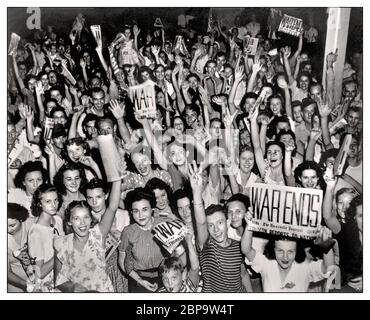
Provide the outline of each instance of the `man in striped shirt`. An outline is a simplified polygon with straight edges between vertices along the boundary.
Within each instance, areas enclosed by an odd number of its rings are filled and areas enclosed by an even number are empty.
[[[197,243],[200,253],[200,264],[204,281],[203,292],[208,293],[213,293],[226,292],[230,293],[241,292],[247,292],[242,282],[242,275],[241,271],[243,263],[243,256],[241,252],[240,242],[228,238],[227,231],[228,231],[225,210],[222,206],[213,204],[204,211],[202,196],[202,179],[200,169],[195,164],[189,167],[189,173],[194,202],[194,211],[196,223],[197,237]]]

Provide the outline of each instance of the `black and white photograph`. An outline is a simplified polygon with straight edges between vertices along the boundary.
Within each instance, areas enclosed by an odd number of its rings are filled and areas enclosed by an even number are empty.
[[[363,80],[363,7],[326,6],[318,7],[261,7],[245,2],[245,7],[212,6],[211,1],[197,7],[136,7],[117,2],[117,7],[89,7],[81,1],[81,7],[20,7],[8,2],[6,42],[7,164],[6,190],[7,198],[7,296],[17,293],[59,293],[92,293],[155,294],[155,299],[161,299],[160,293],[224,293],[243,294],[242,299],[248,299],[248,293],[320,293],[323,300],[328,293],[345,293],[360,296],[363,292],[363,151],[364,147]]]

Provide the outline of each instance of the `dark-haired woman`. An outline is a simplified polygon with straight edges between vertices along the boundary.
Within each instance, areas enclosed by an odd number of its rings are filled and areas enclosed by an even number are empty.
[[[142,188],[137,188],[128,193],[125,202],[125,207],[129,212],[133,219],[134,223],[126,227],[122,232],[121,239],[121,243],[119,247],[119,264],[121,268],[129,277],[129,292],[155,292],[158,288],[159,282],[159,278],[157,269],[164,257],[160,247],[153,239],[152,229],[158,223],[170,220],[167,218],[153,216],[156,200],[154,194],[149,190]]]
[[[8,279],[7,292],[25,292],[27,285],[27,275],[24,270],[19,259],[14,256],[16,251],[24,247],[27,242],[28,231],[33,223],[33,219],[28,218],[29,214],[27,210],[21,205],[14,203],[8,203],[7,217],[8,239]]]
[[[253,232],[248,230],[248,226],[251,217],[247,214],[245,218],[247,224],[241,242],[242,251],[250,263],[254,271],[261,274],[263,287],[263,292],[307,292],[310,283],[322,280],[326,277],[326,274],[334,264],[334,257],[332,249],[323,255],[323,260],[305,262],[305,254],[303,246],[301,246],[299,240],[282,237],[277,237],[270,240],[266,247],[265,252],[267,256],[253,249],[252,242]],[[319,239],[324,241],[328,239],[328,228],[322,227],[320,231]]]
[[[73,201],[78,201],[85,200],[85,196],[83,195],[83,191],[86,181],[85,173],[81,165],[76,163],[67,163],[61,167],[57,173],[54,178],[54,184],[58,191],[62,196],[63,201],[61,209],[59,213],[63,219],[65,208]]]
[[[30,161],[21,166],[15,178],[15,184],[16,188],[9,189],[8,196],[8,202],[11,202],[19,204],[26,208],[31,215],[31,209],[32,197],[34,193],[40,185],[48,181],[47,171],[43,167],[41,162],[37,161]]]
[[[36,265],[39,269],[39,273],[38,275],[41,280],[41,288],[43,292],[52,292],[54,288],[54,281],[53,272],[54,262],[53,239],[59,235],[64,235],[62,218],[57,214],[61,204],[61,196],[53,185],[47,184],[42,184],[36,191],[33,196],[32,207],[31,205],[32,214],[37,218],[35,222],[31,227],[29,231],[28,238],[29,253],[32,258],[35,258]]]

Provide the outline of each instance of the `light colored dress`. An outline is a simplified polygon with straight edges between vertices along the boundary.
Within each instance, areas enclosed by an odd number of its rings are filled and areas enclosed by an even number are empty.
[[[82,252],[80,252],[74,248],[73,241],[74,234],[72,233],[65,236],[56,238],[54,241],[54,247],[57,253],[57,257],[62,262],[62,267],[57,277],[55,284],[56,287],[68,281],[79,284],[90,290],[101,292],[114,292],[112,283],[106,271],[105,252],[105,247],[99,225],[94,225],[96,226],[89,230],[89,237]]]
[[[23,247],[27,242],[27,238],[28,232],[30,228],[33,223],[33,219],[28,219],[23,222],[21,228],[22,228],[21,233],[22,233],[21,240],[21,244],[17,243],[13,236],[13,235],[8,234],[8,263],[12,272],[21,278],[26,281],[28,277],[27,276],[21,263],[20,260],[14,257],[13,252]],[[24,292],[23,290],[9,283],[8,282],[7,291],[10,292]]]
[[[53,217],[55,220],[54,227],[46,226],[36,223],[32,225],[29,231],[28,238],[29,253],[32,258],[36,258],[36,261],[44,260],[44,263],[50,260],[54,256],[53,243],[54,238],[58,235],[64,235],[62,219],[57,215]],[[42,279],[41,284],[42,292],[54,292],[54,279],[53,270]]]

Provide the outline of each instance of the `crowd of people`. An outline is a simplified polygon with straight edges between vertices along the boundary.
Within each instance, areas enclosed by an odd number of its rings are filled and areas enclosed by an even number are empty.
[[[116,35],[91,32],[85,16],[79,13],[70,29],[57,35],[56,29],[36,30],[30,38],[22,37],[9,58],[7,122],[8,138],[8,292],[201,292],[205,293],[288,292],[362,292],[362,286],[362,48],[347,48],[342,88],[336,88],[335,71],[338,52],[333,52],[324,57],[317,44],[320,35],[313,25],[304,26],[297,37],[288,36],[278,31],[277,11],[272,9],[266,26],[260,24],[253,13],[245,25],[239,15],[230,29],[219,19],[210,19],[209,29],[200,34],[189,29],[186,19],[174,31],[158,25],[144,35],[138,24],[124,25]],[[251,231],[253,216],[251,190],[256,183],[323,190],[322,221],[313,240]],[[131,88],[153,84],[155,95],[155,114],[150,117],[144,116],[129,95]],[[184,234],[175,249],[167,251],[153,231],[164,223],[180,227]],[[350,141],[342,174],[337,175],[334,167],[338,153],[349,136]],[[112,178],[110,157],[117,157],[122,175]],[[334,271],[341,276],[337,287],[327,286],[328,278]],[[108,153],[99,139],[108,136],[114,147]],[[255,53],[248,45],[251,38],[259,39]],[[326,71],[317,61],[326,58]],[[340,101],[334,95],[339,89],[342,94]],[[323,71],[327,81],[322,85]]]

